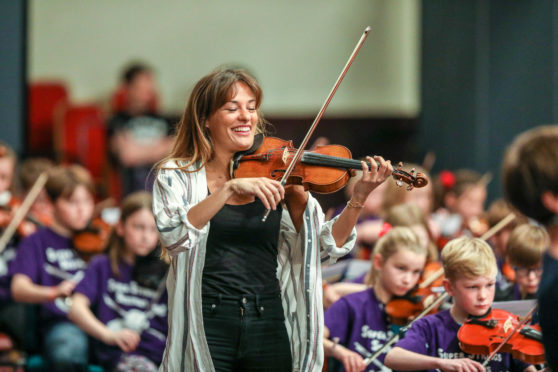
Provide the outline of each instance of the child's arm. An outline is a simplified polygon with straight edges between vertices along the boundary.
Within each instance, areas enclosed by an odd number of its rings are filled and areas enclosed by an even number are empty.
[[[36,284],[25,274],[15,274],[12,279],[11,288],[12,295],[15,300],[19,302],[30,303],[42,303],[54,301],[58,297],[70,296],[77,283],[70,281],[64,281],[56,286],[44,286]]]
[[[341,282],[328,285],[324,288],[323,296],[324,300],[324,307],[327,308],[329,307],[340,298],[348,294],[349,294],[366,290],[367,286],[364,284],[353,283],[347,282]]]
[[[392,369],[404,371],[423,370],[431,370],[438,369],[442,371],[453,372],[479,372],[477,371],[485,372],[485,368],[479,363],[468,358],[454,359],[444,359],[423,355],[406,350],[400,347],[395,347],[389,351],[384,361],[385,366]]]
[[[125,352],[129,352],[135,350],[140,340],[138,333],[128,329],[123,329],[119,331],[111,331],[106,325],[99,321],[89,308],[90,302],[86,296],[80,293],[75,293],[72,297],[72,305],[68,314],[69,319],[91,336],[109,345],[116,345]]]
[[[324,346],[324,352],[326,357],[333,357],[338,360],[342,362],[346,372],[360,372],[365,370],[366,366],[363,361],[362,356],[357,353],[352,351],[337,343],[329,340],[330,333],[328,328],[324,326],[324,338],[323,342]]]

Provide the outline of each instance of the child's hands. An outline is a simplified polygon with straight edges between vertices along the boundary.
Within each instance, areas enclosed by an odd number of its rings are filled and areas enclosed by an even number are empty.
[[[55,298],[62,297],[70,297],[73,291],[76,286],[76,282],[68,280],[65,280],[57,285],[55,288]]]
[[[485,368],[483,367],[481,363],[475,361],[468,358],[463,358],[459,359],[440,359],[440,364],[438,368],[445,372],[485,372]]]
[[[365,370],[366,366],[361,355],[346,348],[340,345],[336,345],[333,351],[333,357],[334,357],[342,362],[346,372],[361,372]]]
[[[137,332],[127,329],[123,329],[119,331],[111,331],[104,342],[110,345],[115,345],[119,347],[123,352],[130,352],[135,350],[140,340],[140,336]]]

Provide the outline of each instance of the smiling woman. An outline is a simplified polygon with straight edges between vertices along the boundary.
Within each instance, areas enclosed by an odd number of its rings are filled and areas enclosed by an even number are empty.
[[[256,133],[265,133],[265,121],[259,109],[262,99],[262,91],[255,79],[242,70],[222,69],[203,77],[193,89],[183,116],[178,125],[174,148],[170,156],[159,164],[154,189],[154,212],[161,239],[171,260],[171,268],[167,282],[170,312],[168,341],[161,370],[246,371],[321,371],[323,360],[321,340],[323,319],[321,286],[314,285],[321,282],[320,262],[328,258],[334,261],[352,250],[356,235],[354,227],[367,195],[393,172],[391,164],[380,157],[368,158],[368,162],[377,161],[381,166],[370,169],[363,162],[363,176],[356,182],[351,202],[339,216],[327,223],[318,202],[300,186],[283,187],[278,181],[262,177],[250,178],[231,178],[230,165],[235,153],[252,149]],[[264,223],[261,219],[266,209],[272,210]]]

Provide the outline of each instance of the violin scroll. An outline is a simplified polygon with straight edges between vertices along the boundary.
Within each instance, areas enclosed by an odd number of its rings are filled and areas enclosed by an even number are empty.
[[[396,180],[396,184],[400,187],[403,186],[403,183],[407,184],[407,190],[411,190],[414,188],[420,188],[425,186],[428,184],[428,180],[423,174],[419,172],[415,173],[416,172],[413,167],[410,172],[403,171],[403,163],[399,162],[397,166],[394,170],[392,174],[393,178]]]

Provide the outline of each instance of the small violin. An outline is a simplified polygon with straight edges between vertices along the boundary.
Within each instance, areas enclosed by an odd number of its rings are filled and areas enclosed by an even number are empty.
[[[393,297],[386,305],[385,310],[392,324],[401,326],[407,324],[438,298],[439,294],[443,292],[443,281],[444,277],[441,263],[437,261],[433,261],[426,264],[422,275],[416,287],[403,296]],[[431,309],[430,313],[434,313],[438,310],[438,306]]]
[[[112,227],[100,217],[99,218],[95,218],[83,229],[74,233],[73,240],[73,244],[75,249],[86,258],[88,258],[96,254],[104,252],[107,246]]]
[[[520,325],[520,320],[518,316],[502,309],[491,309],[486,315],[478,317],[471,316],[460,328],[457,334],[461,349],[468,354],[473,354],[488,355],[492,353],[504,342],[499,351],[504,352],[511,353],[514,358],[530,364],[541,364],[545,363],[545,351],[542,342],[542,337],[540,326],[536,325]],[[517,328],[517,332],[510,337],[510,333]],[[508,336],[510,340],[504,341]]]
[[[352,159],[350,150],[340,145],[317,146],[313,151],[304,151],[299,162],[295,166],[293,171],[285,184],[303,185],[305,189],[319,193],[333,193],[343,188],[354,173],[353,170],[362,169],[361,161]],[[256,135],[252,149],[236,154],[233,159],[231,173],[234,178],[249,177],[265,177],[280,181],[296,152],[292,142],[273,137],[264,137],[260,135]],[[398,167],[393,171],[392,175],[398,186],[408,185],[407,189],[411,190],[415,187],[424,187],[429,182],[422,173],[415,173],[414,169],[407,173],[401,169],[403,164],[399,163]]]

